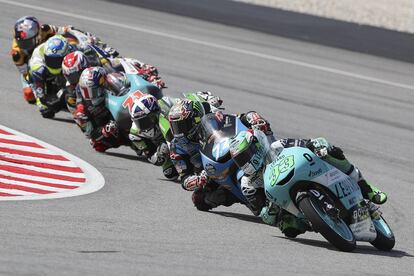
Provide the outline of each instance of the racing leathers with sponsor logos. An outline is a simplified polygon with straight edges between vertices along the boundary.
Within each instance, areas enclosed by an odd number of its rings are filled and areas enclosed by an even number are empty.
[[[104,152],[110,148],[118,147],[124,143],[121,135],[119,135],[119,130],[110,112],[105,105],[105,93],[110,93],[107,81],[107,74],[104,68],[100,67],[88,67],[81,73],[78,86],[76,88],[76,103],[75,120],[89,140],[93,148],[99,152]]]
[[[29,66],[28,64],[34,50],[37,46],[43,43],[49,38],[55,35],[55,34],[67,32],[71,27],[70,26],[60,27],[48,24],[40,24],[36,17],[30,16],[24,16],[16,21],[14,28],[14,36],[10,53],[14,63],[20,73],[20,78],[23,88],[23,95],[26,101],[30,103],[35,103],[36,99],[29,81]]]
[[[205,211],[216,207],[220,205],[230,206],[239,200],[228,190],[209,179],[203,168],[200,152],[201,148],[203,135],[200,131],[201,116],[211,117],[215,117],[221,114],[219,110],[213,113],[206,111],[200,103],[196,101],[182,100],[171,108],[169,115],[169,120],[174,138],[171,142],[170,150],[171,158],[181,178],[181,184],[184,190],[193,191],[192,200],[197,209]],[[255,112],[249,112],[240,116],[242,121],[246,126],[251,127],[255,123],[262,124],[271,133],[269,125],[262,117]]]
[[[156,165],[161,165],[164,175],[167,179],[174,180],[178,178],[178,174],[175,167],[170,158],[170,153],[169,149],[170,143],[173,138],[168,120],[168,114],[172,106],[180,100],[179,98],[164,97],[155,102],[154,97],[147,95],[138,95],[134,99],[134,103],[131,110],[131,118],[133,122],[130,131],[129,137],[137,150],[139,155],[142,154],[147,157],[150,162]],[[220,98],[211,94],[209,91],[198,91],[194,93],[191,92],[184,94],[184,98],[205,101],[209,103],[211,108],[216,108],[220,106],[222,102]]]
[[[35,49],[29,62],[30,70],[30,78],[36,99],[36,103],[42,116],[46,118],[53,117],[56,112],[59,111],[62,106],[60,98],[62,96],[57,93],[65,86],[65,79],[61,72],[61,65],[65,55],[74,50],[74,46],[69,44],[65,37],[57,35],[50,38]]]
[[[73,108],[74,104],[74,94],[68,92],[62,72],[62,62],[65,56],[74,51],[80,51],[84,54],[91,60],[95,59],[99,52],[111,57],[119,55],[113,48],[107,46],[99,39],[95,36],[89,33],[77,30],[72,27],[60,31],[59,34],[51,37],[45,42],[39,45],[33,52],[32,56],[29,61],[29,77],[34,94],[36,98],[36,102],[43,117],[53,117],[55,112],[57,112],[60,108],[65,107],[65,100],[68,100],[68,109]],[[100,47],[105,47],[106,50],[102,50]]]
[[[270,204],[265,201],[257,200],[258,191],[264,189],[263,175],[265,167],[264,160],[264,145],[262,132],[258,131],[251,131],[249,132],[243,132],[233,139],[231,146],[231,154],[236,163],[245,173],[241,180],[242,191],[248,200],[255,204],[260,203],[257,208],[263,221],[268,224],[273,225],[277,225],[286,236],[293,237],[305,232],[308,228],[304,221],[283,210],[274,204]],[[277,140],[272,146],[277,144],[277,147],[287,148],[292,146],[307,147],[328,163],[334,166],[354,179],[360,187],[364,198],[368,199],[377,204],[383,204],[386,200],[386,195],[373,185],[367,183],[358,169],[347,160],[340,148],[329,144],[325,138],[307,139],[293,139],[290,138]]]
[[[158,100],[152,95],[140,93],[139,94],[135,93],[132,108],[130,113],[132,121],[132,123],[129,134],[129,138],[137,151],[137,154],[145,156],[148,160],[148,161],[157,166],[161,166],[165,177],[170,180],[174,180],[178,178],[178,174],[170,158],[169,149],[167,142],[164,137],[160,117],[163,113],[168,112],[169,108],[173,105],[173,100],[168,97],[164,97]]]
[[[121,60],[111,60],[111,68],[95,67],[90,67],[83,70],[80,76],[78,85],[76,87],[76,108],[74,112],[74,118],[77,124],[89,139],[91,144],[96,151],[103,152],[110,148],[122,145],[130,145],[130,141],[120,134],[120,131],[110,112],[105,105],[105,94],[108,93],[118,96],[128,92],[130,87],[130,83],[126,75],[123,71],[112,71],[113,65],[117,63],[121,64]],[[138,69],[138,74],[144,74],[141,69],[146,68],[150,68],[153,75],[147,74],[148,80],[152,76],[153,84],[160,88],[164,87],[164,83],[158,76],[154,76],[156,71],[155,67],[141,63],[135,59],[121,58],[127,63]],[[135,150],[134,144],[130,146]]]

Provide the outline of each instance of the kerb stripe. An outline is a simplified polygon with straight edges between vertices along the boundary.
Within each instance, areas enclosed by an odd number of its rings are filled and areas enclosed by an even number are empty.
[[[71,167],[59,165],[55,165],[46,163],[30,161],[26,160],[21,160],[0,156],[0,160],[4,161],[18,164],[29,165],[42,168],[50,169],[68,172],[78,173],[82,173],[82,170],[78,167]]]
[[[43,158],[47,158],[57,160],[65,161],[69,161],[68,159],[60,155],[47,154],[41,153],[37,153],[28,151],[18,150],[1,147],[0,148],[0,152],[15,154],[26,156],[36,157]]]
[[[25,146],[39,148],[44,148],[36,143],[32,142],[20,141],[12,140],[8,139],[0,138],[0,143],[14,144],[15,145]]]
[[[18,167],[7,165],[0,165],[0,170],[8,171],[10,172],[33,176],[49,178],[76,182],[85,182],[86,180],[85,178],[81,178],[68,176],[49,173],[35,171],[33,170],[25,169]]]
[[[54,191],[49,191],[35,188],[19,185],[11,184],[7,184],[0,181],[0,188],[7,189],[15,190],[19,190],[33,193],[40,194],[45,194],[54,193]]]
[[[11,176],[0,174],[0,180],[3,179],[5,179],[17,181],[24,182],[41,185],[46,186],[54,187],[57,188],[72,189],[79,188],[79,186],[66,185],[62,184],[52,183],[41,181],[22,178]]]

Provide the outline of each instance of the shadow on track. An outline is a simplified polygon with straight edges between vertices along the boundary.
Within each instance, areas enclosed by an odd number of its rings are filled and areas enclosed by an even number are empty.
[[[396,258],[409,257],[414,257],[414,255],[408,253],[404,251],[399,250],[385,251],[381,251],[370,245],[366,244],[358,244],[355,250],[350,254],[361,254],[368,255],[383,256]],[[327,241],[323,240],[317,240],[302,238],[295,238],[293,239],[285,237],[275,236],[275,237],[295,242],[306,245],[323,248],[330,250],[336,251],[341,252]]]
[[[54,117],[56,118],[52,118],[52,120],[61,122],[74,124],[75,122],[73,119],[69,118],[58,118]]]
[[[209,211],[209,213],[220,215],[225,217],[229,217],[234,218],[245,221],[252,222],[256,223],[263,224],[263,223],[259,217],[256,217],[252,215],[249,215],[236,213],[221,211]]]
[[[105,154],[111,156],[121,158],[132,160],[147,161],[145,158],[141,158],[136,155],[132,154],[127,154],[116,152],[105,152]]]

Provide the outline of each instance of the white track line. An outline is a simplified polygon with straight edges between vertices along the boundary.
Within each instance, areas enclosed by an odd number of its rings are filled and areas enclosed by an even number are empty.
[[[60,15],[84,20],[117,27],[136,31],[182,41],[210,47],[218,49],[225,50],[245,55],[248,55],[269,60],[295,65],[326,72],[362,80],[376,83],[405,89],[414,90],[414,86],[410,85],[381,79],[363,75],[342,70],[296,60],[273,55],[264,54],[230,46],[227,46],[206,41],[194,39],[188,37],[170,34],[163,32],[141,28],[133,25],[129,25],[103,19],[91,17],[91,16],[77,14],[48,8],[39,6],[22,3],[6,0],[0,0],[0,3],[27,8]]]

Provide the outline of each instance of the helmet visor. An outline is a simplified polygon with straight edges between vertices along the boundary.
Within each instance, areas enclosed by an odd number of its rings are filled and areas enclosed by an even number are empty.
[[[61,69],[63,60],[65,58],[62,56],[49,56],[45,55],[45,63],[47,67],[54,69]]]
[[[36,37],[32,37],[34,38],[26,39],[16,39],[17,44],[19,47],[20,48],[24,50],[29,51],[33,50],[37,45],[37,41]]]
[[[150,129],[154,127],[154,123],[150,116],[145,116],[143,117],[134,119],[134,122],[139,129],[142,130],[146,130]]]
[[[193,127],[192,121],[191,118],[188,118],[188,119],[176,121],[171,121],[170,124],[171,126],[171,130],[174,136],[179,136],[187,134],[189,134]]]
[[[233,156],[233,159],[236,164],[239,168],[243,168],[247,163],[251,161],[253,157],[256,153],[256,147],[255,143],[250,143],[250,145],[244,150]]]
[[[77,71],[79,72],[73,72],[69,74],[64,74],[65,77],[68,82],[72,85],[76,85],[79,81],[81,72]]]

